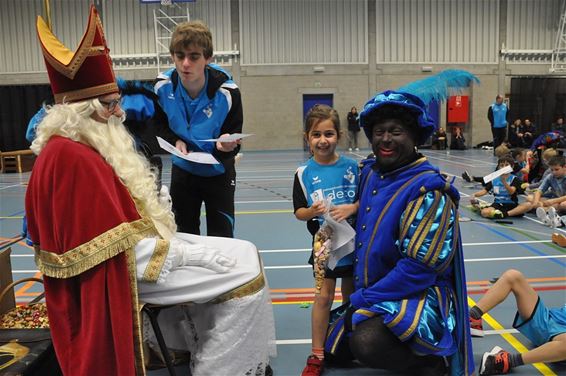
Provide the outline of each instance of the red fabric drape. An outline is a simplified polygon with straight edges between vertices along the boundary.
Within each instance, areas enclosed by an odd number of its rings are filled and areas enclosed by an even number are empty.
[[[26,195],[26,211],[29,233],[34,243],[39,244],[41,250],[61,255],[96,238],[103,240],[104,235],[121,224],[134,221],[140,218],[129,193],[110,167],[99,154],[89,147],[62,137],[55,136],[50,140],[36,161]],[[126,254],[122,252],[77,275],[69,278],[45,277],[45,287],[48,312],[55,349],[64,374],[69,375],[135,375],[135,363],[131,289]],[[85,262],[83,258],[76,262]]]

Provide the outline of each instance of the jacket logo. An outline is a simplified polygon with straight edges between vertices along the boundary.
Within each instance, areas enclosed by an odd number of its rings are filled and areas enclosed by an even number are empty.
[[[312,178],[313,179],[312,184],[316,184],[321,182],[321,179],[317,176]]]
[[[355,179],[355,176],[353,172],[352,173],[352,168],[351,166],[347,169],[346,174],[345,176],[344,174],[344,178],[351,184],[353,184]]]
[[[209,105],[203,109],[203,113],[209,118],[213,115],[213,113],[211,105]]]
[[[168,98],[170,100],[175,100],[175,98],[174,93],[169,93]]]

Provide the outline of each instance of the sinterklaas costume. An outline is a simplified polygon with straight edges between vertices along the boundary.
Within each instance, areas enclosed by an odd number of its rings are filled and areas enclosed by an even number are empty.
[[[65,375],[139,375],[145,373],[141,343],[143,328],[139,315],[141,302],[177,306],[161,313],[161,323],[168,346],[190,350],[192,375],[222,375],[263,374],[270,355],[274,355],[274,324],[268,290],[258,253],[253,244],[240,240],[176,234],[177,238],[193,243],[204,243],[219,248],[225,254],[237,259],[236,266],[227,273],[218,274],[208,269],[197,267],[174,267],[169,250],[169,241],[160,235],[159,226],[141,208],[111,167],[98,152],[89,146],[60,136],[53,136],[38,157],[31,176],[26,196],[26,211],[30,236],[34,243],[36,262],[44,275],[46,298],[53,340],[58,360]],[[91,6],[87,29],[76,51],[70,51],[55,37],[43,19],[38,16],[37,29],[56,103],[76,102],[118,92],[101,22],[96,9]]]

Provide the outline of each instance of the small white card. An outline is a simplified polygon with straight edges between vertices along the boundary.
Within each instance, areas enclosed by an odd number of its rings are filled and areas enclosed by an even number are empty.
[[[484,184],[492,181],[500,176],[504,174],[511,173],[513,170],[511,166],[507,165],[507,166],[489,174],[483,177]]]
[[[321,201],[325,198],[324,197],[322,189],[318,189],[311,193],[311,198],[313,202],[314,203],[320,201]]]
[[[168,152],[181,158],[192,162],[204,164],[220,164],[211,154],[202,152],[190,152],[186,155],[182,153],[178,150],[172,145],[160,137],[157,137],[158,143],[161,148]]]
[[[210,139],[199,140],[199,141],[208,142],[214,142],[218,141],[223,142],[232,142],[251,136],[255,135],[253,134],[234,133],[226,136],[222,136],[218,138]]]

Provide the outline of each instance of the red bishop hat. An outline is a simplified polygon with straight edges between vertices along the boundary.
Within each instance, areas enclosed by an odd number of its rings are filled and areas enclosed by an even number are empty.
[[[75,53],[62,44],[52,32],[43,18],[38,15],[37,22],[37,31],[49,78],[56,103],[75,102],[119,92],[116,82],[108,47],[107,47],[102,25],[99,15],[95,7],[91,5],[87,28]]]

